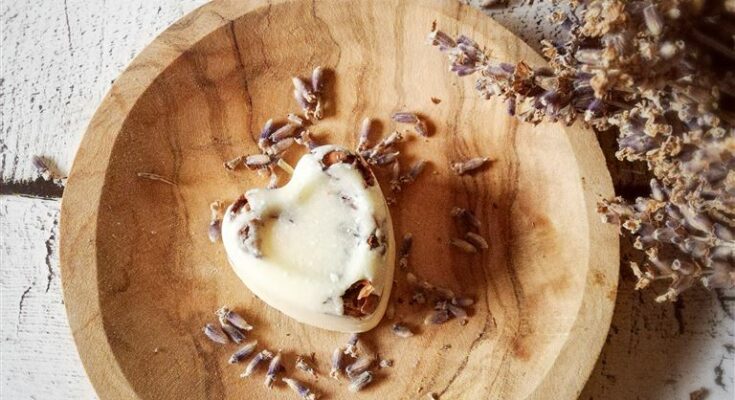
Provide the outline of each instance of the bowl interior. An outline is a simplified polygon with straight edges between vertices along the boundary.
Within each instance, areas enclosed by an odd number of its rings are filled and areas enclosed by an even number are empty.
[[[142,398],[255,398],[269,395],[260,376],[243,380],[238,377],[243,367],[227,365],[227,359],[236,346],[218,347],[202,336],[201,326],[215,320],[213,312],[224,303],[243,313],[256,328],[251,336],[270,349],[282,349],[290,367],[297,354],[315,354],[321,378],[309,385],[335,399],[351,398],[343,382],[327,378],[331,350],[345,342],[347,336],[301,325],[272,309],[250,293],[230,269],[221,243],[208,242],[209,203],[215,200],[233,201],[245,189],[265,186],[267,179],[252,171],[226,172],[221,163],[238,155],[255,153],[258,130],[269,117],[284,122],[286,113],[298,111],[291,95],[291,75],[307,75],[316,64],[329,68],[326,117],[312,128],[317,141],[354,147],[356,130],[364,116],[379,119],[372,140],[397,128],[388,117],[397,110],[415,110],[430,122],[431,138],[413,136],[400,147],[405,168],[420,158],[432,163],[419,179],[400,193],[391,211],[397,238],[410,231],[415,238],[408,268],[420,277],[476,298],[469,324],[463,326],[456,320],[437,327],[422,325],[429,307],[411,304],[404,271],[397,269],[393,298],[397,319],[405,322],[419,334],[404,340],[391,335],[389,319],[363,337],[366,348],[396,362],[393,368],[379,370],[369,394],[378,398],[414,398],[414,394],[432,391],[450,398],[525,398],[536,388],[557,360],[579,314],[588,280],[591,245],[585,200],[584,178],[566,131],[558,125],[523,125],[509,117],[502,102],[480,100],[474,93],[471,79],[460,80],[448,72],[445,57],[424,41],[433,20],[452,33],[460,31],[488,41],[495,56],[512,60],[532,54],[466,25],[429,7],[385,4],[382,8],[361,1],[338,1],[318,9],[301,2],[259,8],[212,32],[168,66],[136,102],[116,137],[105,175],[96,230],[96,275],[103,326],[116,362],[135,392]],[[449,239],[460,234],[448,212],[454,205],[471,209],[484,222],[481,232],[491,244],[488,250],[471,256],[450,248]],[[450,162],[477,156],[491,156],[491,166],[477,174],[459,177],[449,171]],[[175,185],[137,178],[139,172],[155,173],[174,181]],[[294,164],[301,150],[288,153],[287,160]],[[385,188],[389,171],[377,171]],[[274,391],[289,390],[279,383]]]

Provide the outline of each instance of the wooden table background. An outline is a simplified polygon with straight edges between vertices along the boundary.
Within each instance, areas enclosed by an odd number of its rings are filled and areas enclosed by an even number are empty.
[[[2,27],[0,90],[2,117],[0,124],[0,333],[0,399],[91,399],[96,397],[86,377],[73,344],[64,309],[58,265],[58,223],[61,189],[39,180],[30,162],[31,155],[42,155],[54,161],[61,173],[68,171],[86,125],[104,94],[129,61],[162,30],[186,13],[207,1],[201,0],[48,0],[11,0],[0,2]],[[624,268],[611,329],[604,351],[580,399],[688,399],[691,392],[704,387],[708,392],[707,399],[732,399],[735,394],[734,374],[735,346],[735,291],[709,292],[698,288],[687,293],[675,304],[655,305],[653,291],[635,292],[630,274]],[[544,19],[551,7],[550,1],[512,0],[510,6],[486,12],[535,46],[541,37],[558,35]],[[618,192],[633,194],[645,191],[641,172],[611,161],[610,166]],[[606,137],[602,147],[611,148],[615,141]],[[623,256],[630,254],[629,246],[623,244]]]

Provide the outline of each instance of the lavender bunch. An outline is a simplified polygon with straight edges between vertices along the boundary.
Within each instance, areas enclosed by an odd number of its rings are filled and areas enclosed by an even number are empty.
[[[555,11],[549,18],[567,29],[561,42],[542,41],[542,53],[548,61],[548,67],[532,68],[523,61],[513,64],[494,59],[475,42],[463,35],[455,38],[435,29],[428,39],[449,57],[452,71],[461,76],[475,75],[477,91],[485,98],[499,97],[506,103],[509,114],[535,124],[546,121],[570,124],[577,120],[600,131],[617,132],[619,148],[615,155],[620,160],[645,163],[652,175],[650,195],[631,202],[619,197],[601,201],[598,207],[604,221],[616,224],[635,238],[635,247],[645,252],[646,260],[642,267],[635,263],[631,264],[641,289],[656,280],[670,280],[669,289],[657,301],[675,300],[678,294],[698,281],[711,288],[735,287],[735,70],[729,66],[735,65],[735,8],[730,1],[664,0],[651,1],[594,0],[579,4],[569,1],[567,11]]]

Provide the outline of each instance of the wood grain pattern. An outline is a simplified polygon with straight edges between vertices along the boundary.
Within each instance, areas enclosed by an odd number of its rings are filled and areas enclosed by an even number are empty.
[[[522,125],[507,117],[502,105],[477,100],[468,83],[449,77],[442,56],[423,42],[432,20],[451,32],[461,31],[490,44],[498,57],[540,63],[540,58],[510,33],[466,7],[440,2],[341,1],[309,2],[230,2],[209,4],[181,20],[150,45],[120,77],[94,117],[77,156],[62,206],[62,261],[64,289],[71,327],[93,384],[103,398],[237,398],[260,395],[265,390],[259,380],[240,381],[226,362],[227,352],[208,343],[198,331],[222,302],[245,311],[258,327],[256,337],[272,348],[283,348],[292,360],[294,352],[316,353],[323,371],[332,349],[344,341],[344,336],[299,325],[266,307],[245,290],[228,267],[222,248],[206,241],[207,204],[214,199],[235,197],[242,189],[265,183],[252,173],[226,174],[221,167],[222,160],[255,150],[254,136],[264,120],[293,110],[288,77],[319,64],[334,69],[328,118],[315,129],[321,139],[351,145],[358,121],[364,116],[386,117],[398,109],[416,110],[429,117],[436,130],[431,140],[416,140],[404,149],[409,156],[431,159],[434,171],[404,193],[393,215],[398,232],[413,232],[417,240],[411,265],[419,275],[478,297],[475,317],[464,328],[455,323],[436,329],[427,328],[407,342],[391,336],[385,323],[367,337],[370,345],[397,363],[369,389],[375,397],[408,398],[430,391],[452,398],[571,398],[578,396],[603,344],[611,316],[617,282],[618,248],[615,230],[599,223],[593,208],[598,197],[612,195],[611,183],[593,133],[576,128]],[[454,204],[471,208],[486,222],[484,230],[492,245],[488,253],[472,258],[447,250],[452,225],[448,212]],[[450,160],[487,154],[496,160],[487,172],[459,179],[446,171]],[[345,389],[323,379],[313,385],[333,398],[347,398]],[[154,172],[176,181],[176,187],[137,179],[136,172]],[[407,306],[400,306],[397,314],[416,326],[424,317]],[[405,287],[399,279],[397,297]],[[430,97],[443,99],[437,106]]]

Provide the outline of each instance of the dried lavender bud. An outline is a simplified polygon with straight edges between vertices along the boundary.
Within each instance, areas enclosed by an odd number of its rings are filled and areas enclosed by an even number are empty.
[[[285,138],[273,144],[269,149],[269,153],[273,155],[279,155],[287,150],[296,143],[295,138]]]
[[[270,164],[273,160],[269,155],[263,154],[253,154],[255,155],[250,155],[245,158],[244,164],[250,169],[261,168],[265,167]]]
[[[380,154],[373,157],[368,160],[369,164],[379,166],[384,166],[396,162],[400,152],[396,151],[396,152]]]
[[[330,377],[335,379],[339,379],[342,363],[343,356],[345,353],[345,348],[339,347],[334,350],[332,355],[331,362]]]
[[[357,146],[356,147],[357,152],[361,153],[369,148],[369,138],[370,128],[372,123],[371,119],[366,117],[362,122],[358,134]]]
[[[264,384],[268,389],[272,388],[274,382],[278,373],[279,373],[285,370],[281,362],[281,354],[279,351],[271,360],[267,371],[265,379]]]
[[[324,83],[324,69],[320,66],[316,66],[312,73],[311,81],[312,89],[314,93],[321,93],[323,89]]]
[[[466,319],[468,316],[467,311],[463,308],[459,306],[449,303],[447,303],[446,306],[451,315],[459,319]]]
[[[408,260],[412,246],[413,241],[411,233],[406,233],[403,237],[400,248],[398,253],[399,261],[399,267],[404,270],[408,268]]]
[[[238,156],[223,163],[224,168],[227,170],[231,171],[235,170],[238,166],[242,165],[245,158],[245,156]]]
[[[352,364],[348,365],[345,369],[346,374],[351,378],[369,369],[373,362],[374,358],[367,356],[360,356]]]
[[[138,172],[137,175],[139,178],[146,179],[148,180],[161,182],[169,185],[176,186],[176,184],[172,181],[160,175],[152,173],[140,172]]]
[[[317,375],[315,369],[301,356],[299,356],[296,361],[296,365],[295,363],[296,368],[310,375],[316,379]]]
[[[418,176],[422,173],[426,166],[427,162],[423,160],[419,160],[413,165],[407,174],[401,176],[399,180],[401,184],[407,184],[415,182]]]
[[[269,138],[271,142],[276,143],[284,139],[289,138],[296,135],[296,130],[297,126],[290,124],[286,124],[276,130],[271,134]]]
[[[244,331],[251,331],[253,328],[241,315],[233,311],[226,306],[223,306],[214,313],[219,318],[220,324],[228,323]]]
[[[248,377],[253,374],[256,368],[263,362],[272,359],[274,355],[270,351],[266,350],[262,350],[249,362],[240,376],[241,378]]]
[[[397,336],[403,338],[407,338],[413,336],[414,334],[410,329],[410,328],[401,323],[396,323],[391,326],[391,331]]]
[[[267,120],[262,128],[260,133],[259,138],[264,139],[265,139],[269,138],[275,129],[273,119],[268,119],[270,120]]]
[[[458,306],[463,307],[468,307],[473,305],[474,304],[474,300],[472,298],[464,296],[459,296],[451,299],[451,303]]]
[[[419,122],[419,118],[416,114],[409,112],[397,112],[392,115],[392,120],[399,123],[410,124],[415,124]]]
[[[439,310],[435,310],[430,313],[424,320],[424,324],[429,325],[437,325],[442,324],[449,320],[449,312],[445,309],[441,309]]]
[[[393,366],[393,360],[387,359],[381,359],[379,363],[379,368],[383,369],[384,368],[388,368]]]
[[[357,333],[353,333],[348,340],[347,345],[344,351],[344,354],[349,355],[352,357],[357,357],[358,355],[357,348],[357,344],[359,340],[359,334]]]
[[[477,158],[473,158],[465,161],[461,161],[452,163],[451,168],[457,175],[462,175],[474,172],[485,165],[490,159],[486,157],[479,157]]]
[[[308,103],[315,103],[317,99],[315,95],[312,91],[301,78],[297,77],[293,77],[292,80],[295,91],[298,95]]]
[[[299,106],[305,114],[308,119],[309,115],[314,112],[313,111],[312,107],[309,103],[303,96],[302,92],[298,91],[299,90],[294,90],[293,93],[294,98]]]
[[[287,378],[285,377],[281,379],[295,392],[304,400],[315,400],[319,397],[314,393],[306,386],[298,380],[291,378]]]
[[[204,334],[212,341],[219,344],[226,344],[227,340],[226,336],[218,329],[214,325],[210,324],[206,324],[203,330]]]
[[[466,253],[475,253],[477,252],[477,248],[472,244],[462,239],[456,238],[451,238],[450,240],[450,244],[455,247]]]
[[[306,123],[304,119],[297,115],[292,113],[287,114],[287,119],[291,125],[293,125],[298,128],[303,127]]]
[[[476,233],[472,232],[467,232],[465,238],[466,236],[467,241],[471,243],[477,248],[484,249],[488,249],[489,247],[488,243],[487,242],[484,237]]]
[[[221,324],[221,328],[234,343],[238,344],[242,342],[245,338],[244,333],[237,328],[230,324],[226,322],[223,324]]]
[[[365,371],[351,379],[348,389],[351,392],[355,393],[360,391],[366,387],[373,379],[373,373],[369,371]]]
[[[429,136],[428,132],[428,128],[426,122],[422,120],[418,119],[420,120],[414,124],[414,128],[419,135],[423,137],[427,137]]]
[[[253,340],[244,344],[243,346],[231,355],[228,361],[229,364],[235,364],[240,362],[253,353],[257,345],[257,340]]]
[[[208,228],[208,236],[209,240],[213,243],[218,242],[221,237],[221,221],[220,219],[216,219],[212,221],[211,221]]]
[[[451,210],[450,215],[459,220],[479,230],[482,226],[482,222],[470,211],[459,207],[455,207]]]

